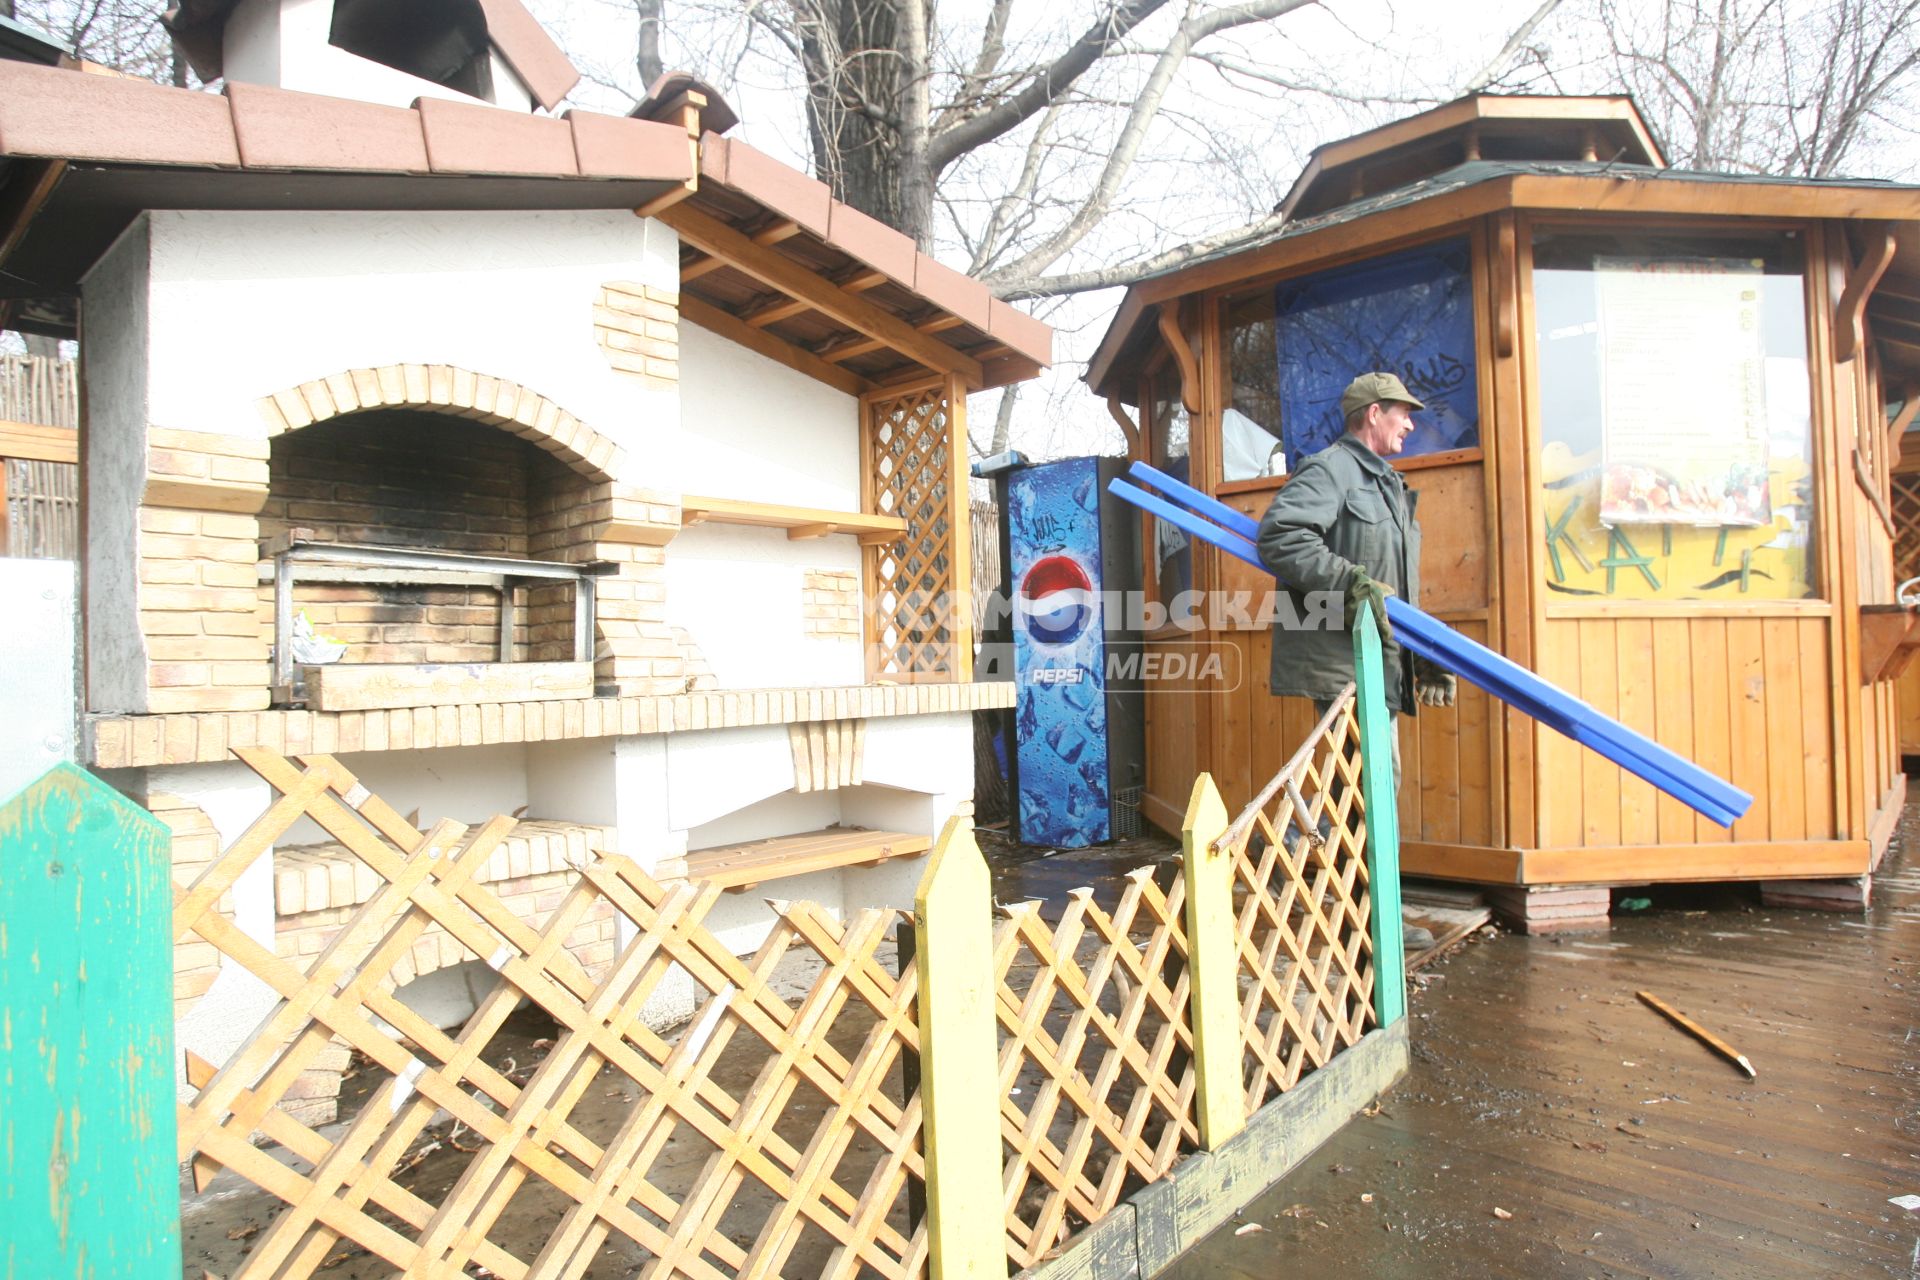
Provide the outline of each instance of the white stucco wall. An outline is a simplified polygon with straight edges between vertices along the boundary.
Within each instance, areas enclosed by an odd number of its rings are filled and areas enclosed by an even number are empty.
[[[697,525],[684,529],[669,546],[666,561],[667,621],[688,631],[711,664],[720,688],[762,688],[859,684],[865,679],[859,640],[807,636],[802,611],[805,572],[810,569],[860,570],[859,546],[851,535],[838,535],[794,541],[781,530],[739,526]]]
[[[5,725],[0,725],[0,804],[34,781],[55,764],[75,758],[77,647],[76,643],[77,575],[73,561],[0,558],[0,599],[8,603],[0,615],[0,706],[6,709]]]
[[[145,649],[138,613],[137,556],[137,507],[144,483],[148,405],[150,230],[148,216],[141,215],[81,281],[82,313],[81,371],[86,405],[84,535],[87,706],[100,712],[138,712],[147,709]]]
[[[677,237],[660,223],[615,210],[540,212],[157,212],[152,214],[150,421],[154,426],[261,438],[267,431],[255,402],[262,396],[346,369],[409,362],[450,365],[516,382],[549,398],[628,450],[628,482],[669,490],[680,488],[679,397],[612,370],[594,339],[593,310],[601,284],[618,279],[677,290]]]
[[[855,511],[859,507],[858,400],[690,323],[681,328],[682,423],[689,440],[699,445],[684,474],[686,492],[767,503]]]
[[[214,982],[176,1026],[176,1083],[183,1099],[190,1096],[184,1077],[184,1052],[191,1051],[214,1063],[224,1063],[279,1001],[275,991],[246,969],[223,955]],[[150,769],[145,786],[149,793],[174,795],[200,808],[216,829],[222,849],[229,847],[272,803],[275,794],[250,768],[237,762]],[[260,855],[230,888],[234,923],[248,936],[270,951],[275,947],[275,904],[271,854]]]
[[[473,103],[478,99],[341,50],[329,42],[334,0],[243,0],[228,20],[223,43],[223,68],[226,79],[405,107],[421,96]],[[532,98],[523,81],[495,51],[490,53],[495,106],[523,111],[531,110]]]

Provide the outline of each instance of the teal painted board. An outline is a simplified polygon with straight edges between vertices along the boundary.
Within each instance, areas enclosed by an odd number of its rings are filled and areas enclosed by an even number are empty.
[[[1362,768],[1361,789],[1367,828],[1366,846],[1369,875],[1374,966],[1374,1003],[1378,1025],[1385,1029],[1405,1015],[1405,979],[1400,897],[1399,842],[1392,736],[1395,730],[1384,700],[1381,642],[1369,605],[1362,605],[1354,626],[1357,716],[1361,739]]]
[[[0,1225],[0,1255],[5,1276],[46,1280],[180,1276],[171,946],[172,899],[168,835],[159,821],[84,771],[63,762],[0,807]]]

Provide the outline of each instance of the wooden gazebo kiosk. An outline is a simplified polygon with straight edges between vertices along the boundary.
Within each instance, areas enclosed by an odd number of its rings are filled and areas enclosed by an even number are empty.
[[[1890,479],[1920,383],[1920,188],[1870,181],[1790,179],[1671,170],[1629,99],[1477,96],[1318,149],[1280,208],[1288,217],[1272,236],[1133,285],[1087,374],[1143,457],[1257,518],[1296,462],[1336,438],[1339,390],[1359,370],[1392,369],[1431,407],[1397,465],[1420,496],[1424,608],[1755,794],[1754,807],[1729,832],[1475,690],[1404,725],[1403,866],[1410,873],[1488,884],[1507,915],[1533,929],[1605,924],[1610,884],[1758,879],[1772,899],[1862,903],[1904,798],[1893,683],[1907,620],[1895,610]],[[1268,696],[1269,629],[1201,596],[1204,626],[1154,632],[1148,649],[1213,645],[1222,679],[1147,695],[1146,815],[1174,830],[1196,770],[1209,770],[1230,798],[1244,798],[1305,738],[1311,706]],[[1263,594],[1271,580],[1146,518],[1146,591],[1169,605],[1184,591]]]

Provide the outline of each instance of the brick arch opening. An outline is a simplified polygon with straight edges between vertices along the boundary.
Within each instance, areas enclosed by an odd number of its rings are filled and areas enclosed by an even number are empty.
[[[615,502],[620,449],[548,398],[515,383],[450,366],[403,364],[347,371],[285,390],[260,402],[269,422],[267,494],[258,511],[259,536],[268,546],[280,538],[509,560],[581,562],[608,558],[601,543]],[[475,575],[418,571],[383,574],[364,569],[351,576],[301,578],[292,603],[323,639],[344,645],[347,663],[427,664],[571,660],[577,650],[571,586],[527,583],[506,588]],[[275,603],[263,586],[258,604],[263,627],[271,625]]]
[[[453,366],[408,363],[344,371],[271,394],[258,402],[271,437],[346,415],[376,410],[408,409],[449,415],[501,428],[549,453],[586,478],[599,483],[614,483],[625,457],[616,444],[543,395],[513,382]]]

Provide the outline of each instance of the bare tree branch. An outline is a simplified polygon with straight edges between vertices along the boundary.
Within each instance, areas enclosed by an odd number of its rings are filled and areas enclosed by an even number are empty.
[[[1040,245],[987,278],[993,284],[1033,276],[1049,267],[1081,240],[1108,214],[1121,183],[1131,168],[1168,91],[1193,45],[1225,29],[1280,17],[1318,0],[1253,0],[1249,3],[1185,18],[1167,42],[1132,107],[1094,189],[1071,219]]]
[[[1129,285],[1211,255],[1253,242],[1278,229],[1286,221],[1282,215],[1275,213],[1249,223],[1208,236],[1129,264],[1027,279],[1023,281],[993,284],[995,292],[1005,300],[1059,296]]]
[[[1047,66],[1033,73],[1024,87],[982,113],[950,126],[933,137],[928,155],[937,173],[956,158],[1008,132],[1055,100],[1111,46],[1165,4],[1168,0],[1124,0],[1083,33],[1068,50]]]
[[[1536,10],[1517,28],[1494,57],[1462,86],[1462,94],[1478,93],[1489,85],[1538,28],[1561,4],[1563,0],[1543,0]]]

